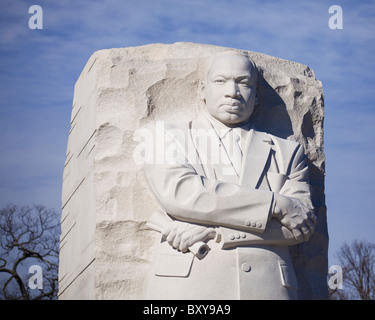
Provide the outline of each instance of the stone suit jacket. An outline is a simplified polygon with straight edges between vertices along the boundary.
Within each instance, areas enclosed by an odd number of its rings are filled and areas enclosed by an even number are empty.
[[[248,134],[243,151],[242,168],[239,175],[232,171],[230,159],[222,151],[222,143],[208,119],[202,115],[195,120],[184,124],[165,124],[156,126],[152,148],[155,156],[144,168],[150,187],[160,205],[161,213],[169,218],[191,223],[215,227],[221,237],[208,241],[211,251],[200,261],[191,253],[181,253],[162,240],[155,258],[153,273],[148,281],[147,298],[158,299],[289,299],[296,298],[298,286],[290,259],[288,246],[298,244],[291,232],[272,217],[274,192],[292,198],[300,204],[312,208],[308,175],[303,147],[295,142],[279,138],[252,128]]]

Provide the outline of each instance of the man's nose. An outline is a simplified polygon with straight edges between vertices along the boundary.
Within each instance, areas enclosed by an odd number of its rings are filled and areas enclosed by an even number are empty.
[[[240,96],[240,92],[237,83],[234,81],[229,81],[226,83],[225,92],[225,97],[229,98],[233,98],[238,97]]]

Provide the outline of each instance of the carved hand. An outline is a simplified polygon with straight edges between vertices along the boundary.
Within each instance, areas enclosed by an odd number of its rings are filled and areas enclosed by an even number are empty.
[[[215,238],[216,232],[214,228],[202,226],[175,220],[170,225],[167,229],[162,232],[163,238],[174,248],[183,252],[187,252],[189,247],[200,241],[204,241]]]
[[[297,241],[307,241],[313,233],[314,229],[317,219],[313,212],[313,209],[309,207],[304,205],[298,200],[288,197],[280,195],[275,193],[275,205],[273,215],[273,217],[277,218],[284,226],[290,230]]]

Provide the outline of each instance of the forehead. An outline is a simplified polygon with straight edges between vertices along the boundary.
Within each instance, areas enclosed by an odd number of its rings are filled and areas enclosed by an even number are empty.
[[[209,69],[208,76],[214,76],[218,74],[221,75],[235,75],[239,74],[244,75],[253,75],[253,66],[248,58],[244,56],[238,55],[223,55],[221,56],[215,57],[212,61]]]

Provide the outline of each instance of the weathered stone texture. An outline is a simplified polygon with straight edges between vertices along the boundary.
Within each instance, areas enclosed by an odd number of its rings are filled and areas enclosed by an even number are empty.
[[[149,189],[141,167],[133,162],[133,151],[139,142],[133,139],[134,131],[153,120],[169,120],[194,117],[202,106],[199,87],[204,75],[206,57],[229,48],[189,43],[177,43],[172,45],[154,44],[145,46],[97,51],[90,57],[75,86],[71,123],[63,179],[60,267],[59,272],[59,299],[140,299],[144,277],[149,269],[153,254],[153,248],[160,235],[145,227],[145,222],[158,206]],[[260,71],[258,79],[258,98],[259,104],[253,117],[257,128],[282,137],[296,140],[304,145],[309,161],[311,182],[313,189],[313,201],[319,221],[315,233],[309,242],[291,248],[300,288],[300,297],[304,299],[327,299],[327,255],[328,239],[324,193],[323,110],[323,95],[321,82],[315,79],[314,73],[308,66],[258,53],[249,52],[250,56],[256,63]]]

